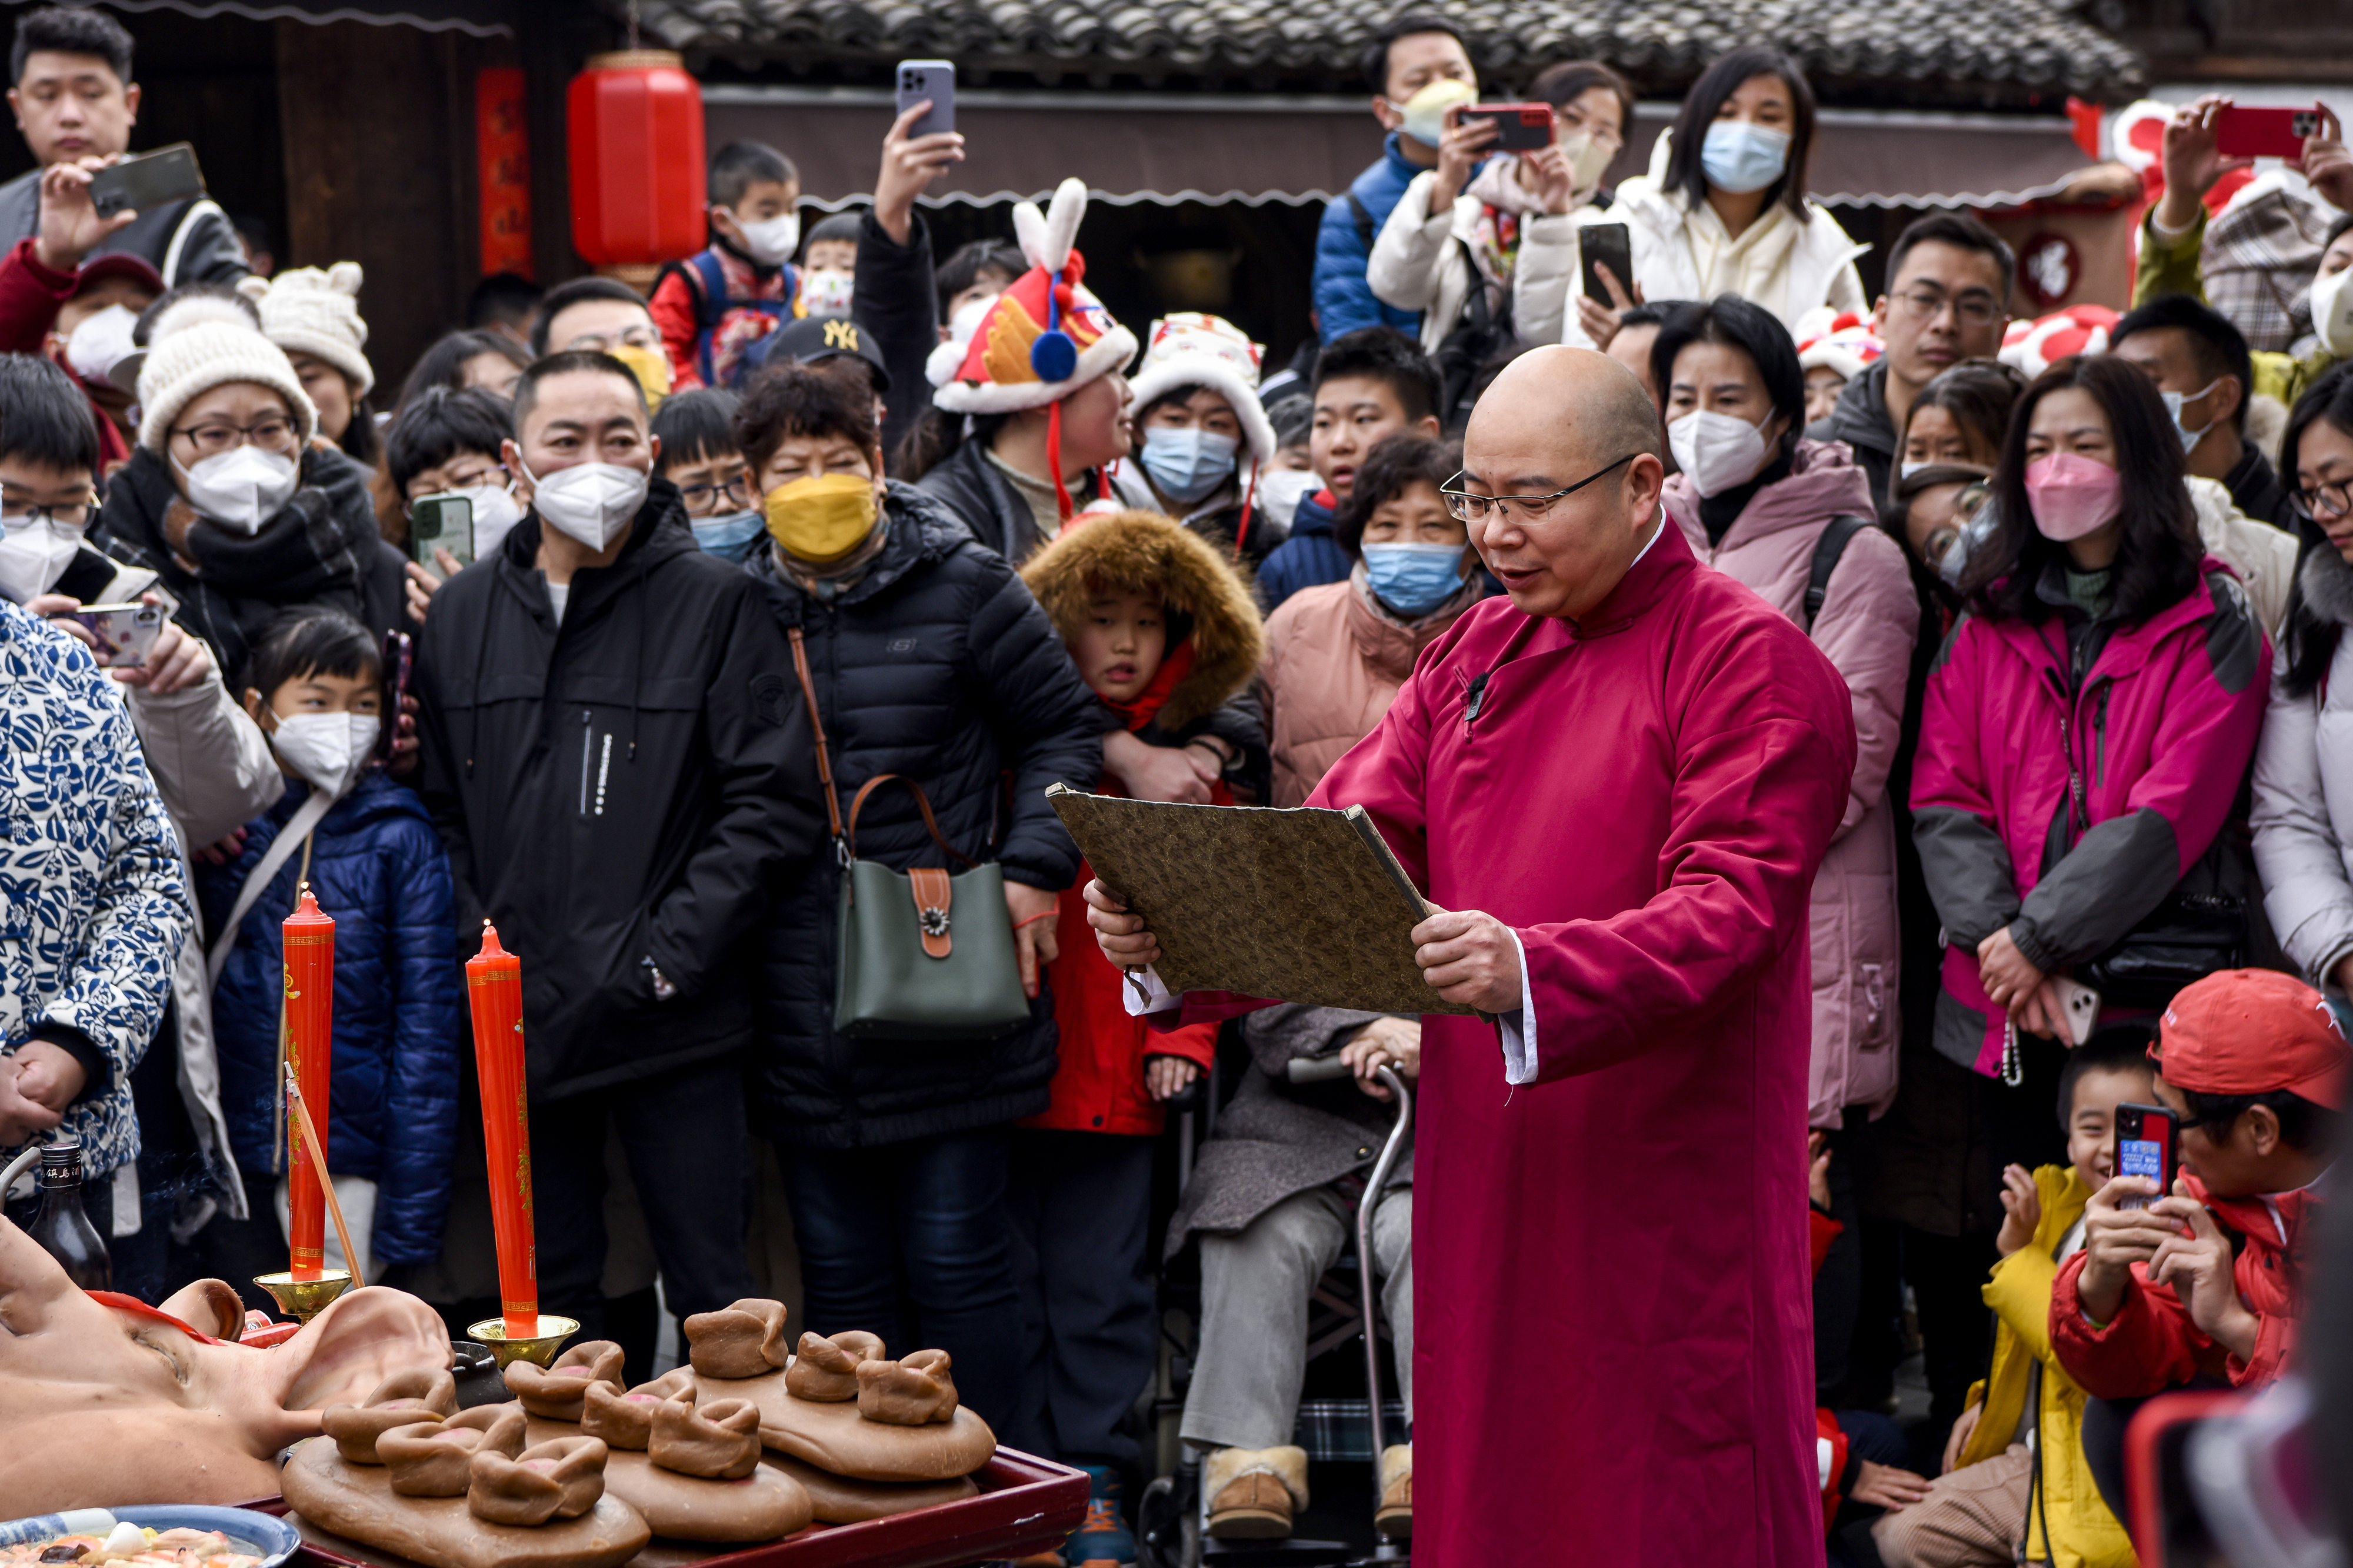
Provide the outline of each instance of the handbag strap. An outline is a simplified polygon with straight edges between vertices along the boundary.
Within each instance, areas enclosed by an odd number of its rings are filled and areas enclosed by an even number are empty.
[[[913,792],[924,826],[944,855],[969,869],[979,864],[954,847],[941,833],[924,791],[911,776],[886,773],[873,777],[862,784],[853,798],[849,819],[847,840],[851,857],[855,857],[855,836],[857,821],[863,805],[877,788],[890,783],[903,784]]]
[[[828,746],[806,651],[803,633],[798,626],[788,627],[788,637],[797,676],[809,713],[814,740],[818,771],[822,783],[832,836],[839,854],[845,866],[852,857],[845,829],[829,759]]]

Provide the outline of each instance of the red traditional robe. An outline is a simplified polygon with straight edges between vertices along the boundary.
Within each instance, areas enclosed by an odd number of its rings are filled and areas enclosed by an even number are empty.
[[[1525,616],[1501,597],[1477,606],[1425,654],[1381,725],[1334,767],[1308,804],[1366,806],[1406,868],[1440,907],[1484,910],[1514,928],[1525,953],[1527,1010],[1508,1028],[1457,1016],[1426,1020],[1414,1182],[1417,1562],[1446,1568],[1543,1563],[1820,1565],[1823,1548],[1815,1445],[1806,1185],[1810,886],[1843,809],[1857,749],[1847,688],[1801,631],[1737,582],[1700,566],[1671,525],[1583,625]]]

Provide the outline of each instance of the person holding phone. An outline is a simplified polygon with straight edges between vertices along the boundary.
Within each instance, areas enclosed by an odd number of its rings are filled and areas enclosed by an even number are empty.
[[[2048,1127],[2031,1110],[2061,1058],[2067,1022],[2053,980],[2126,942],[2177,888],[2226,911],[2248,887],[2250,868],[2221,828],[2253,752],[2272,664],[2271,646],[2235,577],[2200,546],[2171,420],[2145,374],[2106,355],[2054,363],[2022,394],[1992,479],[1993,534],[1970,552],[1958,586],[1968,609],[1926,680],[1912,784],[1913,834],[1936,914],[1948,935],[1930,1042],[1943,1058],[2014,1088],[1995,1097],[1994,1157],[2026,1163],[2047,1154]]]
[[[141,89],[132,79],[133,38],[117,21],[102,11],[77,5],[47,5],[26,11],[16,21],[8,101],[37,167],[0,187],[0,247],[38,234],[50,168],[93,159],[112,163],[127,152],[140,106]],[[248,274],[243,246],[230,220],[216,203],[200,192],[142,213],[96,241],[95,251],[134,254],[154,268],[167,289],[192,281],[234,284]]]
[[[1622,183],[1604,221],[1626,225],[1630,234],[1632,278],[1602,280],[1609,298],[1560,311],[1524,295],[1523,332],[1559,321],[1558,341],[1576,346],[1604,346],[1609,328],[1603,317],[1649,298],[1706,300],[1729,291],[1763,306],[1793,331],[1805,312],[1826,304],[1838,312],[1868,313],[1869,306],[1852,261],[1862,251],[1830,214],[1805,195],[1816,114],[1814,96],[1801,70],[1786,54],[1767,45],[1736,47],[1711,64],[1689,90],[1673,124],[1653,145],[1648,173]],[[1556,257],[1539,264],[1547,290],[1581,294],[1577,264]]]
[[[1463,106],[1449,110],[1436,167],[1415,175],[1381,228],[1366,266],[1366,283],[1383,304],[1420,313],[1419,342],[1433,356],[1466,320],[1473,280],[1487,291],[1490,317],[1501,321],[1518,295],[1517,263],[1524,246],[1547,222],[1557,234],[1578,217],[1600,218],[1600,179],[1632,126],[1633,89],[1615,70],[1597,61],[1572,61],[1550,66],[1529,86],[1526,100],[1550,106],[1554,118],[1552,144],[1525,153],[1493,152],[1499,127],[1493,119],[1466,118]]]
[[[406,591],[410,617],[421,624],[432,595],[447,579],[472,561],[494,555],[506,532],[521,521],[523,509],[515,495],[516,481],[502,465],[502,445],[512,437],[511,405],[505,398],[478,387],[457,391],[432,385],[407,401],[385,435],[385,464],[378,517],[385,538],[412,554],[406,565]],[[466,501],[469,525],[462,559],[451,549],[434,546],[429,556],[409,538],[416,505],[427,497],[458,497]]]

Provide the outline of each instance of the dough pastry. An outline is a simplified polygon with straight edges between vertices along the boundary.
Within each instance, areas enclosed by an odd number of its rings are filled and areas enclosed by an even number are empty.
[[[381,1383],[363,1405],[332,1405],[322,1412],[322,1426],[345,1459],[359,1464],[380,1464],[375,1446],[379,1436],[394,1427],[444,1419],[458,1413],[455,1381],[450,1372],[420,1370],[397,1373]]]
[[[785,1454],[771,1450],[763,1456],[762,1469],[772,1469],[800,1483],[810,1500],[814,1519],[826,1524],[846,1524],[891,1516],[977,1496],[980,1489],[969,1477],[919,1483],[890,1483],[855,1480],[838,1476]]]
[[[619,1568],[644,1549],[652,1533],[638,1511],[609,1490],[581,1516],[529,1528],[478,1519],[464,1496],[419,1498],[394,1494],[388,1468],[353,1465],[343,1460],[332,1443],[313,1439],[299,1444],[280,1475],[285,1499],[305,1521],[353,1542],[432,1568]]]
[[[856,1403],[825,1403],[792,1397],[784,1374],[729,1380],[697,1374],[694,1381],[702,1403],[726,1398],[747,1398],[759,1406],[761,1440],[767,1448],[788,1454],[838,1475],[858,1479],[892,1482],[937,1481],[969,1475],[982,1467],[996,1451],[996,1438],[987,1425],[968,1409],[956,1408],[948,1419],[915,1426],[895,1426],[864,1418]]]
[[[721,1310],[691,1315],[681,1325],[690,1343],[690,1362],[696,1373],[743,1380],[784,1368],[791,1358],[784,1339],[786,1310],[781,1301],[745,1298]]]
[[[616,1450],[645,1452],[650,1440],[653,1411],[666,1396],[645,1388],[623,1393],[607,1383],[593,1383],[586,1389],[579,1426],[583,1434],[601,1438]],[[691,1399],[691,1384],[683,1385]]]
[[[739,1479],[752,1474],[760,1458],[759,1410],[752,1402],[739,1398],[715,1400],[699,1405],[684,1398],[661,1402],[652,1408],[650,1439],[647,1451],[653,1465],[681,1475],[712,1479]]]
[[[577,1421],[581,1416],[585,1389],[593,1383],[603,1382],[621,1386],[624,1352],[613,1342],[594,1341],[567,1348],[549,1369],[519,1360],[504,1369],[507,1387],[532,1415],[551,1420]]]
[[[585,1436],[556,1438],[524,1449],[519,1458],[512,1458],[486,1446],[472,1456],[467,1498],[473,1517],[494,1523],[536,1527],[553,1519],[572,1520],[588,1512],[604,1494],[607,1449],[600,1440]]]
[[[916,1426],[950,1421],[957,1410],[957,1395],[950,1375],[950,1356],[942,1349],[918,1350],[898,1363],[868,1360],[857,1367],[859,1412],[869,1421],[895,1426]]]
[[[464,1496],[470,1488],[471,1460],[478,1452],[487,1451],[518,1458],[525,1448],[527,1419],[523,1411],[512,1404],[477,1407],[445,1421],[428,1420],[379,1433],[375,1445],[379,1463],[387,1468],[390,1490],[404,1496],[427,1498]]]
[[[828,1338],[805,1331],[792,1365],[786,1372],[786,1388],[797,1398],[818,1402],[850,1402],[860,1394],[856,1369],[860,1363],[883,1357],[883,1342],[879,1336],[861,1331],[851,1331]]]

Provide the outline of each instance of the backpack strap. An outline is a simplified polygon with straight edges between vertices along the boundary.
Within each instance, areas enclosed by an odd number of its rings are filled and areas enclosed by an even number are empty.
[[[1375,244],[1376,225],[1369,210],[1352,188],[1345,195],[1352,215],[1355,227],[1368,257]]]
[[[1819,537],[1811,557],[1808,584],[1803,598],[1801,627],[1810,636],[1815,622],[1825,602],[1828,584],[1850,540],[1858,532],[1873,524],[1866,519],[1850,514],[1834,518]]]
[[[691,275],[699,282],[696,349],[699,377],[706,387],[714,384],[712,352],[715,333],[728,309],[725,277],[716,252],[707,248],[689,258],[685,265]]]

